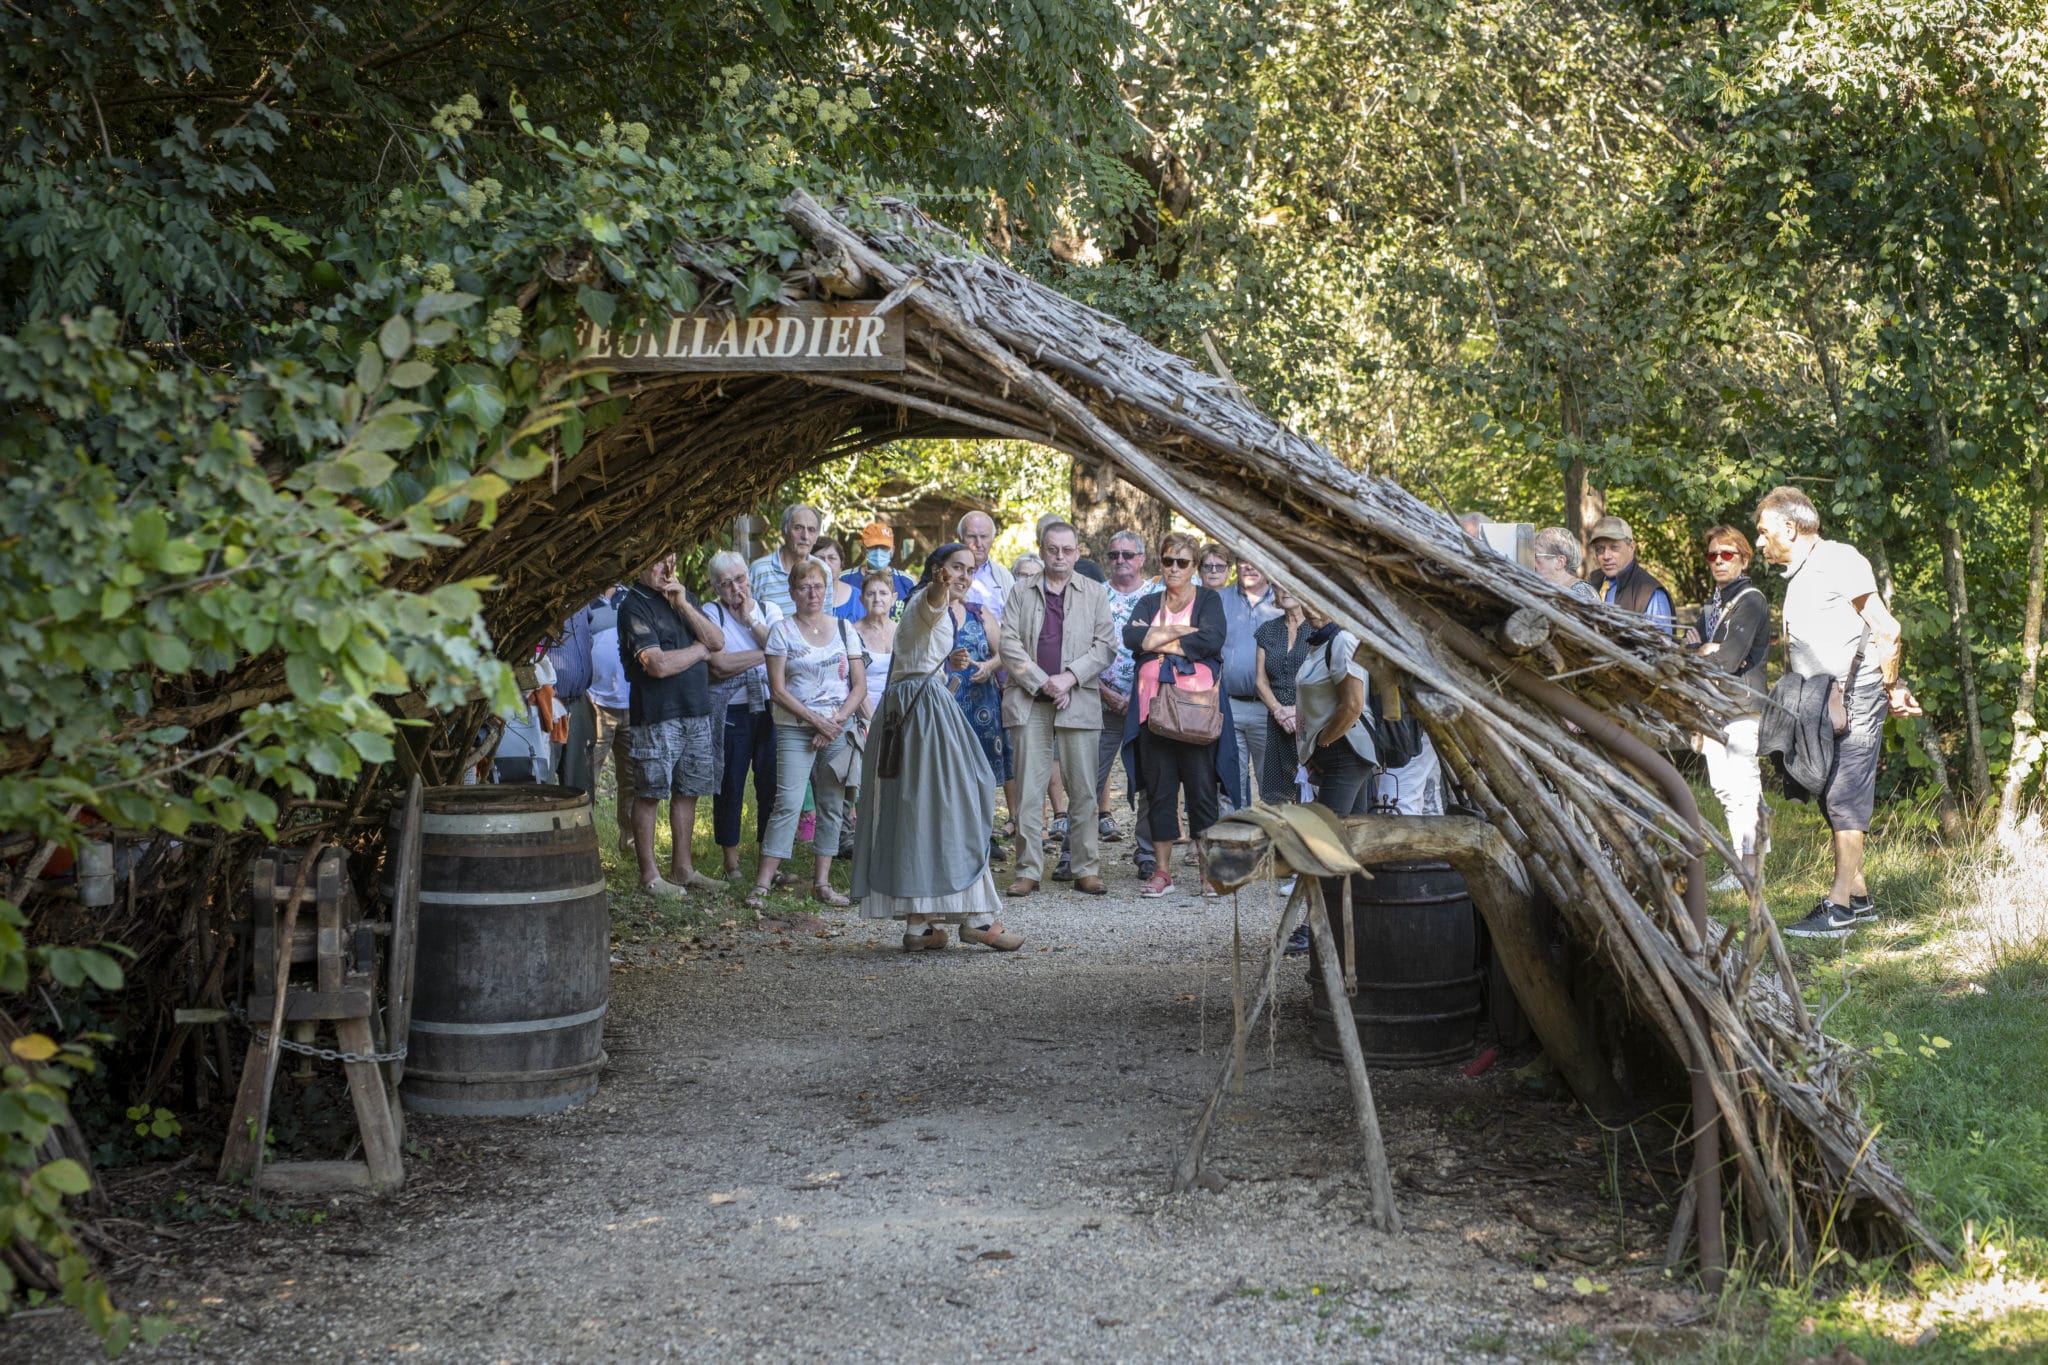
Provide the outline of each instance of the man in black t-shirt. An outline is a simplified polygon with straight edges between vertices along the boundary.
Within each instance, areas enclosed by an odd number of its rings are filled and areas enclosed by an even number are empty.
[[[697,799],[718,792],[722,774],[722,735],[710,695],[707,659],[724,648],[723,632],[703,614],[675,575],[675,557],[671,554],[653,564],[618,601],[618,642],[624,673],[631,686],[629,709],[631,754],[635,770],[634,841],[642,888],[656,896],[683,897],[690,889],[723,890],[724,884],[694,869],[692,847]],[[655,858],[655,831],[658,807],[665,798],[669,804],[672,845],[670,877],[660,877]]]

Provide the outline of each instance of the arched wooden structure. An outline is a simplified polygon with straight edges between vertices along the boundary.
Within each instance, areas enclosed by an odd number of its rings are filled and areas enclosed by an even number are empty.
[[[406,587],[490,574],[502,585],[485,611],[495,640],[523,652],[577,605],[675,546],[701,541],[802,469],[906,438],[988,435],[1034,441],[1100,461],[1216,536],[1242,547],[1362,639],[1374,667],[1400,679],[1452,774],[1643,1020],[1696,1075],[1696,1113],[1713,1116],[1698,1147],[1718,1189],[1717,1148],[1726,1139],[1728,1201],[1757,1244],[1804,1268],[1826,1234],[1864,1255],[1912,1245],[1949,1259],[1872,1143],[1844,1079],[1857,1054],[1825,1036],[1783,985],[1790,967],[1760,902],[1737,932],[1703,925],[1699,858],[1712,838],[1658,753],[1720,726],[1736,705],[1728,684],[1639,619],[1562,593],[1463,535],[1452,517],[1390,483],[1348,470],[1314,442],[1249,406],[1231,383],[1150,345],[1111,319],[966,249],[903,208],[862,231],[802,194],[782,207],[812,249],[781,304],[857,301],[902,319],[908,352],[900,372],[816,370],[616,376],[625,415],[544,476],[507,493],[494,526],[399,571]],[[1721,1218],[1701,1219],[1703,1263],[1715,1261]],[[739,283],[699,265],[707,302]],[[473,719],[443,726],[443,736],[474,732]]]

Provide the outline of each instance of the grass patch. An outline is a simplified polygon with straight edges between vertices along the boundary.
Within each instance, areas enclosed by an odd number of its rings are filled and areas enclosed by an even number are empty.
[[[1883,918],[1838,942],[1787,940],[1806,999],[1833,1036],[1873,1052],[1854,1082],[1867,1119],[1879,1125],[1883,1153],[1920,1198],[1923,1216],[1968,1262],[1960,1274],[1922,1267],[1832,1265],[1812,1288],[1770,1288],[1738,1279],[1727,1311],[1745,1326],[1691,1358],[1716,1365],[1823,1357],[1840,1344],[1874,1362],[1963,1360],[1989,1352],[2048,1359],[2048,987],[2048,849],[2037,830],[2008,852],[1946,845],[1923,807],[1881,807],[1871,835],[1867,877]],[[1828,832],[1814,807],[1774,801],[1773,849],[1766,862],[1765,899],[1782,926],[1809,911],[1833,879]],[[1712,897],[1713,912],[1732,925],[1746,917],[1739,892]],[[1702,792],[1702,812],[1716,811],[1711,794]]]
[[[650,896],[642,890],[636,855],[620,849],[616,791],[607,765],[595,799],[595,821],[609,892],[614,939],[624,942],[649,942],[696,936],[698,932],[730,922],[752,922],[758,916],[742,904],[757,870],[760,850],[756,834],[756,808],[750,784],[742,815],[739,860],[740,877],[724,892],[699,891],[682,900]],[[818,908],[808,894],[815,880],[815,853],[801,842],[782,866],[793,880],[770,894],[768,914],[787,914]],[[711,797],[699,800],[691,847],[695,868],[716,877],[722,872],[724,853],[714,842]],[[660,810],[656,828],[656,867],[666,875],[673,847],[666,805]],[[831,882],[844,893],[850,884],[851,859],[836,859],[832,871]]]

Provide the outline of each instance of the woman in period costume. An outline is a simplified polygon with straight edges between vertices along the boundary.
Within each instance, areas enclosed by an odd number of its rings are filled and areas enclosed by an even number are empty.
[[[986,750],[948,688],[947,674],[971,667],[961,639],[973,559],[960,544],[946,544],[930,553],[922,579],[900,612],[888,684],[871,731],[861,783],[852,890],[866,919],[904,919],[903,949],[911,952],[943,947],[949,939],[936,920],[959,924],[962,941],[1014,952],[1024,941],[996,921],[1000,898],[988,862],[989,833],[994,823],[997,776]]]

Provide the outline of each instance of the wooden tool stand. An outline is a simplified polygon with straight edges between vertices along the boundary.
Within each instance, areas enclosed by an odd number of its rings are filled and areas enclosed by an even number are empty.
[[[378,937],[396,940],[401,918],[373,926],[362,913],[346,873],[346,854],[332,848],[322,850],[309,876],[301,873],[304,850],[279,850],[255,863],[250,886],[248,1019],[252,1032],[219,1170],[222,1180],[244,1180],[254,1189],[265,1179],[264,1138],[282,1039],[270,1033],[281,1019],[283,1032],[300,1045],[317,1045],[323,1027],[330,1029],[349,1085],[364,1161],[275,1163],[267,1173],[271,1187],[304,1193],[344,1189],[392,1190],[403,1184],[402,1119],[390,1063],[370,1059],[379,1052],[372,1028],[378,1002]],[[386,946],[387,961],[398,943]],[[401,1050],[387,1039],[388,1051]]]

